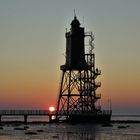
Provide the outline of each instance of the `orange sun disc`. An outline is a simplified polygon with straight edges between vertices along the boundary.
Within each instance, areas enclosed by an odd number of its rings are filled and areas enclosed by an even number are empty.
[[[55,111],[55,109],[52,105],[50,108],[49,106],[49,111],[51,112]]]

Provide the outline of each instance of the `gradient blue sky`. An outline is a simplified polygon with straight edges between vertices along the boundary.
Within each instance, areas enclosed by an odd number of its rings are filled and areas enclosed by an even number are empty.
[[[96,65],[102,70],[102,74],[98,80],[102,82],[102,87],[98,91],[102,93],[102,99],[101,103],[106,106],[108,98],[111,98],[114,112],[130,112],[139,113],[140,103],[140,54],[140,0],[61,0],[0,0],[0,109],[5,108],[46,108],[50,105],[54,105],[58,94],[59,84],[61,72],[59,66],[64,63],[65,43],[65,28],[69,30],[71,21],[72,21],[74,15],[73,13],[75,7],[76,11],[76,14],[82,26],[84,26],[86,31],[92,31],[95,36],[95,41]]]

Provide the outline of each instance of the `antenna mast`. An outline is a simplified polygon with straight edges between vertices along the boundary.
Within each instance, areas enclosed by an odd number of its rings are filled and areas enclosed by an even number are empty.
[[[74,10],[74,17],[76,17],[75,7]]]

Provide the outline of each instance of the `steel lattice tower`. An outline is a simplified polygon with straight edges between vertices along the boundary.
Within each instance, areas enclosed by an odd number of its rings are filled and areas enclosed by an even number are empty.
[[[66,38],[66,62],[65,64],[60,66],[60,68],[62,72],[59,95],[57,105],[56,115],[59,114],[65,114],[67,118],[74,114],[78,114],[93,113],[100,112],[101,110],[100,106],[97,106],[97,100],[101,98],[101,94],[96,94],[96,92],[97,88],[101,86],[101,83],[96,81],[97,76],[101,74],[101,71],[96,68],[95,65],[95,55],[93,51],[94,47],[93,41],[94,39],[92,32],[84,33],[84,28],[80,27],[80,24],[75,15],[74,19],[71,24],[71,28],[69,32],[66,32],[65,36]],[[85,53],[85,37],[89,37],[89,44],[90,48],[88,52],[89,53]]]

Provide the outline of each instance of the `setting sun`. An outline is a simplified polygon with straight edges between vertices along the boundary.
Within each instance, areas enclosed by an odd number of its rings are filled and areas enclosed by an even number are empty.
[[[55,111],[55,109],[52,105],[50,108],[49,106],[49,111],[51,112]]]

